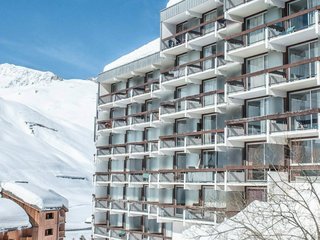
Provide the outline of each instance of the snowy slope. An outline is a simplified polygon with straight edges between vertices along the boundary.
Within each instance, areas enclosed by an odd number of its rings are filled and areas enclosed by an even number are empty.
[[[67,216],[67,229],[74,229],[91,227],[84,223],[91,214],[91,205],[92,183],[94,145],[93,140],[93,120],[95,113],[95,102],[97,87],[95,83],[90,81],[76,80],[61,81],[50,74],[35,81],[30,77],[25,81],[24,76],[45,76],[36,71],[10,65],[0,65],[0,104],[0,126],[1,130],[0,139],[0,181],[8,181],[13,180],[28,181],[41,187],[54,190],[69,200],[69,212]],[[18,83],[15,79],[21,79]]]
[[[22,207],[21,208],[18,204],[11,200],[3,198],[0,198],[0,233],[3,232],[7,231],[9,229],[22,229],[31,227],[28,216]],[[10,212],[7,210],[10,209]]]

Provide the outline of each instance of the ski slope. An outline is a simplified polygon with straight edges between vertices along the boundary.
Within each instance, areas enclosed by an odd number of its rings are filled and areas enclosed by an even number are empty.
[[[7,64],[0,64],[0,126],[1,130],[0,139],[0,181],[27,181],[43,188],[52,189],[69,200],[69,212],[67,216],[67,229],[81,229],[91,227],[84,222],[91,216],[93,161],[93,155],[95,151],[93,136],[94,121],[97,85],[93,81],[75,80],[64,80],[49,72],[42,72]],[[90,236],[91,231],[86,231],[86,237]],[[77,237],[74,231],[72,237]]]

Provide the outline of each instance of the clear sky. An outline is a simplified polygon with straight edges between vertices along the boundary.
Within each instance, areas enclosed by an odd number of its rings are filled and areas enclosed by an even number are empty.
[[[10,63],[41,70],[51,71],[64,78],[86,78],[95,76],[102,71],[104,65],[113,60],[158,37],[160,24],[160,12],[165,6],[168,0],[0,0],[0,63]]]

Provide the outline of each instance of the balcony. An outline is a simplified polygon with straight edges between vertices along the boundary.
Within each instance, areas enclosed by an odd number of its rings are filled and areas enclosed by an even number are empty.
[[[233,35],[226,38],[226,46],[227,56],[239,58],[238,61],[241,61],[241,59],[261,54],[270,50],[274,50],[284,52],[286,51],[285,47],[317,38],[318,38],[320,32],[319,21],[319,12],[320,6],[302,11],[256,27]]]
[[[227,121],[228,136],[228,140],[233,140],[246,142],[251,141],[265,141],[269,139],[276,138],[289,138],[302,137],[319,136],[319,117],[320,109],[316,108],[312,109],[294,112],[289,112],[276,114],[257,117],[240,119]]]
[[[219,112],[224,105],[225,101],[224,100],[224,90],[216,90],[214,91],[206,92],[195,95],[182,98],[171,101],[161,103],[160,114],[160,119],[165,121],[169,121],[175,119],[185,117],[192,118],[196,118],[194,117],[200,118],[202,114],[210,113]]]
[[[142,157],[146,155],[155,154],[158,152],[158,140],[154,140],[150,141],[130,142],[119,144],[113,144],[111,143],[107,145],[103,146],[99,146],[98,150],[97,151],[97,157],[103,158],[116,157]]]
[[[217,54],[197,60],[178,66],[167,69],[161,72],[161,82],[162,86],[171,86],[175,87],[189,83],[196,83],[200,84],[202,79],[205,79],[217,76],[218,74],[218,68],[226,63],[223,58],[223,54]]]
[[[116,240],[114,239],[129,239],[129,236],[134,236],[134,239],[137,239],[137,236],[139,236],[139,239],[143,239],[162,240],[170,240],[173,238],[162,235],[164,234],[158,233],[150,233],[139,230],[130,230],[122,227],[114,227],[101,224],[95,224],[94,227],[94,234],[97,238],[95,239],[101,239],[97,237],[99,237]]]
[[[240,63],[242,61],[241,59],[261,54],[268,51],[268,46],[266,40],[267,35],[266,34],[267,30],[262,26],[256,28],[247,30],[233,35],[226,38],[225,47],[228,56],[239,58]]]
[[[159,79],[149,81],[143,84],[138,85],[124,89],[104,95],[100,96],[98,101],[99,103],[99,108],[104,109],[109,109],[113,107],[125,107],[127,104],[135,102],[140,103],[144,102],[147,99],[154,97],[156,97],[156,93],[159,89]]]
[[[313,8],[304,10],[267,24],[269,43],[271,47],[275,45],[284,46],[288,46],[314,39],[318,37],[320,32],[319,23],[319,12],[320,6],[318,6]]]
[[[118,117],[103,121],[98,122],[98,130],[101,131],[106,132],[123,133],[128,130],[142,130],[146,127],[156,126],[159,120],[159,110],[157,109],[155,110],[154,110],[143,112],[133,114],[121,117]]]
[[[240,21],[244,18],[259,12],[261,12],[268,9],[269,8],[273,6],[271,5],[281,8],[285,7],[284,6],[284,1],[277,1],[257,0],[225,0],[225,12],[226,10],[225,17],[227,19]]]
[[[210,44],[215,42],[221,38],[218,32],[226,27],[226,22],[221,16],[216,19],[202,23],[198,25],[163,39],[162,42],[162,53],[169,55],[177,55],[181,54],[190,50],[198,50],[202,47]]]
[[[227,86],[228,96],[234,98],[245,99],[254,98],[267,95],[281,96],[285,96],[287,91],[293,91],[317,86],[320,84],[319,65],[320,57],[316,57],[297,62],[252,73],[245,74],[240,76],[227,79]]]
[[[166,153],[171,153],[176,151],[180,151],[189,152],[193,150],[206,148],[210,147],[214,148],[224,144],[224,129],[218,129],[216,130],[206,130],[198,132],[178,133],[173,135],[165,136],[160,137],[160,151]]]

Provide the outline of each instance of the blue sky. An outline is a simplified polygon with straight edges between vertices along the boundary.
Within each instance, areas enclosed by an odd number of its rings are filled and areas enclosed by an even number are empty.
[[[36,69],[52,71],[64,78],[86,78],[94,76],[101,72],[105,64],[113,60],[155,38],[159,35],[159,25],[160,10],[165,7],[167,0],[0,0],[0,63],[11,63]]]

